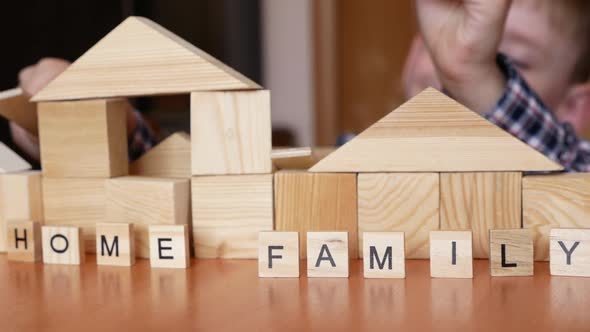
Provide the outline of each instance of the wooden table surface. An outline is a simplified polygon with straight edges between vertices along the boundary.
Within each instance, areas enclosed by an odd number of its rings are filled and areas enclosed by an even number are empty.
[[[5,255],[0,255],[0,331],[43,330],[66,331],[180,330],[241,331],[301,331],[305,330],[328,331],[460,331],[464,330],[495,331],[590,331],[590,278],[549,277],[547,263],[537,263],[535,277],[489,278],[488,261],[475,261],[475,278],[471,280],[430,279],[428,261],[408,261],[406,280],[374,280],[362,278],[362,261],[352,261],[350,279],[258,279],[256,261],[193,260],[189,270],[150,269],[148,260],[140,260],[133,268],[96,267],[94,255],[83,266],[66,266],[8,262]]]

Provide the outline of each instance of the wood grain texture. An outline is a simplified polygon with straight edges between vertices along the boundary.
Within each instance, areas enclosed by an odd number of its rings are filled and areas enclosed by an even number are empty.
[[[107,179],[96,179],[86,178],[82,179],[60,178],[44,178],[42,182],[45,224],[59,226],[74,226],[81,227],[87,252],[95,252],[95,224],[105,222],[106,198],[105,183]]]
[[[26,171],[24,172],[10,173],[1,175],[0,188],[0,199],[4,201],[1,205],[3,206],[3,218],[8,221],[15,220],[28,220],[42,223],[44,219],[43,212],[42,184],[41,171]]]
[[[79,265],[85,262],[84,241],[82,241],[81,228],[77,227],[55,226],[42,226],[42,238],[43,264],[50,264]]]
[[[533,245],[533,239],[531,231],[526,229],[507,229],[501,230],[498,229],[494,230],[490,230],[490,272],[492,276],[532,276],[534,272]]]
[[[363,259],[363,269],[365,278],[405,278],[406,274],[405,267],[405,244],[403,232],[363,232],[363,239],[364,254]]]
[[[551,175],[527,176],[523,178],[523,227],[533,230],[535,247],[535,260],[549,260],[549,233],[551,228],[590,228],[590,173],[569,173]]]
[[[554,228],[550,230],[550,272],[552,276],[567,276],[590,277],[590,229],[564,229]]]
[[[0,142],[0,174],[5,173],[12,172],[16,172],[23,171],[31,169],[31,165],[27,162],[21,157],[7,146],[4,143]]]
[[[270,173],[266,175],[252,175],[197,177],[192,178],[193,237],[196,258],[241,258],[258,259],[258,235],[260,231],[273,231],[273,177]]]
[[[298,278],[300,275],[299,242],[299,232],[270,232],[266,231],[259,233],[258,262],[258,276],[264,278]]]
[[[157,24],[145,18],[132,16],[125,20],[79,58],[64,72],[33,97],[33,101],[63,100],[126,96],[137,96],[188,93],[192,91],[215,90],[231,90],[260,89],[259,85]]]
[[[429,232],[439,230],[439,174],[433,173],[360,173],[358,177],[358,218],[359,240],[359,257],[363,257],[363,232],[404,232],[406,241],[406,257],[410,259],[427,259],[429,255]]]
[[[191,129],[192,151],[192,175],[243,174],[265,174],[271,172],[271,128],[270,93],[267,89],[257,91],[213,92],[197,92],[191,93]]]
[[[122,99],[110,100],[100,100],[39,103],[39,133],[42,169],[44,177],[68,177],[79,178],[84,177],[107,178],[128,174],[127,134],[126,123],[126,110],[131,107],[127,101]]]
[[[37,109],[37,105],[34,103],[29,101],[29,97],[19,88],[12,89],[0,92],[0,116],[1,116],[15,123],[29,132],[34,135],[37,135],[38,130]]]
[[[20,220],[21,221],[12,221],[7,223],[7,236],[6,240],[7,244],[7,256],[9,261],[36,262],[42,260],[42,255],[41,228],[40,223],[36,222]]]
[[[135,252],[138,257],[150,258],[148,226],[153,225],[190,225],[191,216],[190,201],[190,179],[172,179],[129,176],[111,179],[106,182],[106,221],[117,223],[133,223],[135,235]]]
[[[436,278],[473,278],[472,236],[471,231],[434,231],[430,233],[430,257],[431,277]],[[453,262],[453,244],[455,242],[455,259]]]
[[[356,174],[317,174],[300,171],[280,171],[275,174],[275,231],[299,231],[301,240],[300,253],[301,258],[306,258],[306,232],[313,231],[346,231],[349,236],[349,257],[358,258],[357,191]]]
[[[191,142],[190,137],[187,133],[179,132],[171,135],[151,149],[138,159],[130,164],[129,174],[134,175],[156,177],[179,178],[191,178]]]
[[[311,168],[311,172],[449,172],[514,171],[540,171],[561,170],[561,167],[521,141],[436,90],[429,88],[383,118],[336,151]]]
[[[313,154],[311,148],[307,147],[302,147],[298,148],[276,148],[272,149],[271,153],[271,157],[273,165],[273,169],[277,170],[286,169],[298,169],[305,170],[313,166],[316,162]]]
[[[349,258],[348,241],[349,237],[347,232],[307,232],[307,277],[336,278],[349,278]]]
[[[471,230],[473,234],[473,257],[478,258],[489,258],[489,230],[494,229],[514,229],[521,228],[521,198],[522,194],[521,185],[522,174],[517,172],[488,172],[486,173],[441,173],[440,178],[441,200],[440,210],[441,222],[441,230]]]
[[[190,263],[188,225],[149,225],[150,266],[153,268],[174,268],[185,269],[189,267]]]
[[[127,223],[96,223],[96,261],[97,265],[116,266],[132,266],[135,262],[135,243],[134,225]]]

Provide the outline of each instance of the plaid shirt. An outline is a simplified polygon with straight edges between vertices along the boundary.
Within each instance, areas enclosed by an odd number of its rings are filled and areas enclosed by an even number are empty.
[[[505,56],[498,55],[498,64],[507,77],[507,83],[504,93],[492,111],[486,115],[487,119],[564,167],[566,171],[575,172],[590,172],[590,141],[586,141],[577,137],[570,123],[559,123],[552,113],[543,103],[533,90],[528,85]]]
[[[129,160],[133,161],[137,159],[154,146],[157,142],[154,134],[149,125],[144,119],[142,115],[138,111],[134,111],[134,115],[136,119],[136,125],[132,132],[128,136],[128,152]]]

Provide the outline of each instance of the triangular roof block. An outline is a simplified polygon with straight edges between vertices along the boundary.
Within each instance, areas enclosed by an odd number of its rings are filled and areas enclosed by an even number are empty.
[[[430,87],[383,118],[349,142],[322,160],[309,170],[313,172],[473,172],[496,171],[549,171],[562,170],[562,167],[508,133],[436,90]]]
[[[154,177],[177,178],[191,178],[191,143],[190,136],[184,132],[179,132],[171,135],[151,149],[130,165],[130,174],[137,175]]]
[[[23,171],[31,169],[31,165],[13,151],[7,146],[0,141],[0,174],[3,173],[16,172]]]
[[[138,96],[185,93],[195,91],[260,89],[259,85],[211,56],[157,24],[145,18],[132,16],[125,20],[79,58],[65,71],[34,96],[33,101],[65,100],[125,96]]]

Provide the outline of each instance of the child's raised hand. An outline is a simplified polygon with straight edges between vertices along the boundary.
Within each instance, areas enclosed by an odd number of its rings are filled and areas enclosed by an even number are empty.
[[[65,60],[57,58],[43,58],[35,64],[23,68],[19,73],[19,85],[27,95],[33,96],[47,85],[52,80],[68,68],[70,63]]]

